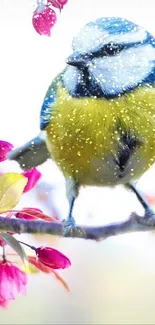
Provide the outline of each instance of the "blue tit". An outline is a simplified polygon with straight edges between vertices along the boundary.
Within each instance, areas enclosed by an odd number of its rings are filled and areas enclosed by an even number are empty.
[[[46,158],[50,155],[60,168],[66,180],[66,189],[70,207],[64,233],[77,229],[72,214],[74,203],[79,193],[80,186],[114,186],[120,184],[130,187],[135,193],[145,209],[151,213],[150,208],[136,189],[134,183],[155,161],[155,38],[141,27],[123,18],[106,17],[98,19],[85,25],[74,39],[72,44],[73,52],[66,60],[67,66],[52,82],[45,96],[40,115],[40,128],[45,134],[45,143],[41,137],[42,147]],[[33,152],[30,143],[14,153],[12,157],[20,162],[24,160],[23,152]],[[41,149],[39,149],[37,163],[44,160],[41,156]],[[39,138],[33,140],[33,147],[38,145]],[[48,154],[45,148],[46,143]]]

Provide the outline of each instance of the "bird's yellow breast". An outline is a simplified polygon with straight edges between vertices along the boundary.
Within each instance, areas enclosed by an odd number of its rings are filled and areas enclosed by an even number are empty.
[[[52,110],[52,115],[51,122],[46,129],[47,133],[47,144],[50,152],[53,158],[60,167],[65,175],[76,179],[82,185],[111,185],[119,183],[125,183],[133,178],[137,178],[155,161],[155,88],[147,87],[141,87],[116,99],[76,98],[71,97],[65,89],[60,85],[57,90],[57,99]],[[142,144],[135,152],[129,164],[128,170],[121,180],[117,178],[117,171],[118,167],[115,162],[115,157],[117,157],[118,149],[120,140],[124,132],[136,135]]]

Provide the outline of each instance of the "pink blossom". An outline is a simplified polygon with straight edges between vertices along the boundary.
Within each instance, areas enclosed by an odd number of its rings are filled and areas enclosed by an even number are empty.
[[[54,10],[48,6],[41,3],[34,12],[33,14],[32,21],[33,26],[37,32],[38,33],[41,35],[51,36],[51,30],[52,28],[55,24],[57,20],[57,18],[56,14]]]
[[[6,141],[0,140],[0,162],[1,162],[7,159],[7,153],[11,151],[13,147],[14,146],[10,143]]]
[[[47,266],[52,268],[53,269],[61,269],[68,268],[71,264],[70,260],[67,257],[57,250],[49,247],[43,247],[43,246],[36,249],[36,254],[39,261]]]
[[[28,178],[28,181],[25,187],[23,192],[27,192],[34,188],[34,187],[39,179],[40,179],[41,175],[40,171],[35,168],[33,168],[27,171],[25,171],[21,174]]]
[[[52,5],[52,6],[56,8],[63,9],[63,6],[69,1],[67,0],[48,0],[48,3]]]
[[[1,261],[0,264],[0,306],[5,307],[3,308],[7,307],[7,303],[12,300],[15,300],[18,294],[21,293],[25,295],[26,293],[27,276],[25,273],[8,261]]]

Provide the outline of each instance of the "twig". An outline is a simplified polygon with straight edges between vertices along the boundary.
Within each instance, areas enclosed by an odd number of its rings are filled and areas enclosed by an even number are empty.
[[[155,229],[155,220],[152,225],[148,226],[142,224],[140,220],[145,219],[134,213],[132,213],[128,220],[122,222],[118,222],[102,226],[95,227],[89,226],[81,226],[85,233],[85,239],[101,240],[111,236],[134,232],[147,231]],[[14,232],[20,234],[20,233],[41,234],[47,234],[63,236],[63,227],[64,227],[63,223],[50,222],[38,221],[30,221],[19,219],[11,218],[13,219],[8,219],[4,217],[0,217],[0,232]],[[81,233],[77,231],[73,235],[68,236],[70,237],[81,238]]]

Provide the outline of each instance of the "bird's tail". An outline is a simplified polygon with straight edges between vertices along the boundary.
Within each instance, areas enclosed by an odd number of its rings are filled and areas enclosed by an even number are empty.
[[[50,156],[46,146],[45,139],[43,133],[40,133],[39,135],[23,145],[19,147],[8,153],[7,158],[10,160],[14,160],[18,162],[20,166],[23,170],[27,170],[42,164],[44,162],[48,159],[50,158]]]

